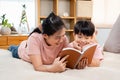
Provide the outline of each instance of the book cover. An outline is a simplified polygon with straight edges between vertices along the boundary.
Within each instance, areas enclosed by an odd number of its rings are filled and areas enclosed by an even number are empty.
[[[88,64],[91,64],[92,59],[96,49],[97,45],[95,44],[93,45],[91,45],[84,48],[83,49],[82,51],[78,50],[74,48],[64,48],[60,54],[60,56],[61,58],[67,55],[69,55],[69,56],[66,60],[68,61],[66,67],[73,69],[75,69],[77,65],[82,58],[87,58],[88,60]]]

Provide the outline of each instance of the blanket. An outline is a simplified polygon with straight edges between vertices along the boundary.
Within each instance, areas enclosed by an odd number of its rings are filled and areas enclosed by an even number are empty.
[[[12,57],[11,52],[10,52],[7,50],[0,49],[0,80],[120,80],[120,54],[117,54],[108,52],[104,52],[104,60],[102,62],[100,67],[87,67],[84,69],[79,70],[75,69],[67,69],[65,72],[57,73],[43,72],[35,71],[32,65],[31,64],[20,59],[17,59]]]

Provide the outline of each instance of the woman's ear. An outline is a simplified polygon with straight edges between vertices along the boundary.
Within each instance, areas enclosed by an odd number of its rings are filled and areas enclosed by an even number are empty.
[[[42,25],[40,23],[38,27],[40,30],[41,32],[42,30]]]
[[[43,36],[46,40],[48,37],[48,35],[47,34],[43,34]]]

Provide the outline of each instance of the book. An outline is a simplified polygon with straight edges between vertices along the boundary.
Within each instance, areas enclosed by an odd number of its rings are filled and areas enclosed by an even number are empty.
[[[97,45],[95,43],[94,45],[90,45],[83,48],[82,51],[78,50],[74,48],[71,48],[67,47],[69,48],[64,48],[61,52],[59,56],[62,58],[67,55],[69,55],[69,56],[66,60],[68,61],[66,65],[67,68],[75,69],[77,65],[81,59],[86,58],[88,59],[88,64],[91,64],[92,59],[96,49]]]

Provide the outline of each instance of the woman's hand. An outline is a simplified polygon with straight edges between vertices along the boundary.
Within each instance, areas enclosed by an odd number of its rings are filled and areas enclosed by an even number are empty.
[[[82,58],[76,67],[78,69],[84,69],[88,64],[88,59],[87,58],[83,58],[83,60]]]
[[[54,72],[61,72],[65,71],[66,67],[67,60],[66,62],[66,59],[70,56],[68,55],[66,56],[61,59],[59,58],[61,57],[56,58],[53,63],[52,66],[53,73]]]

